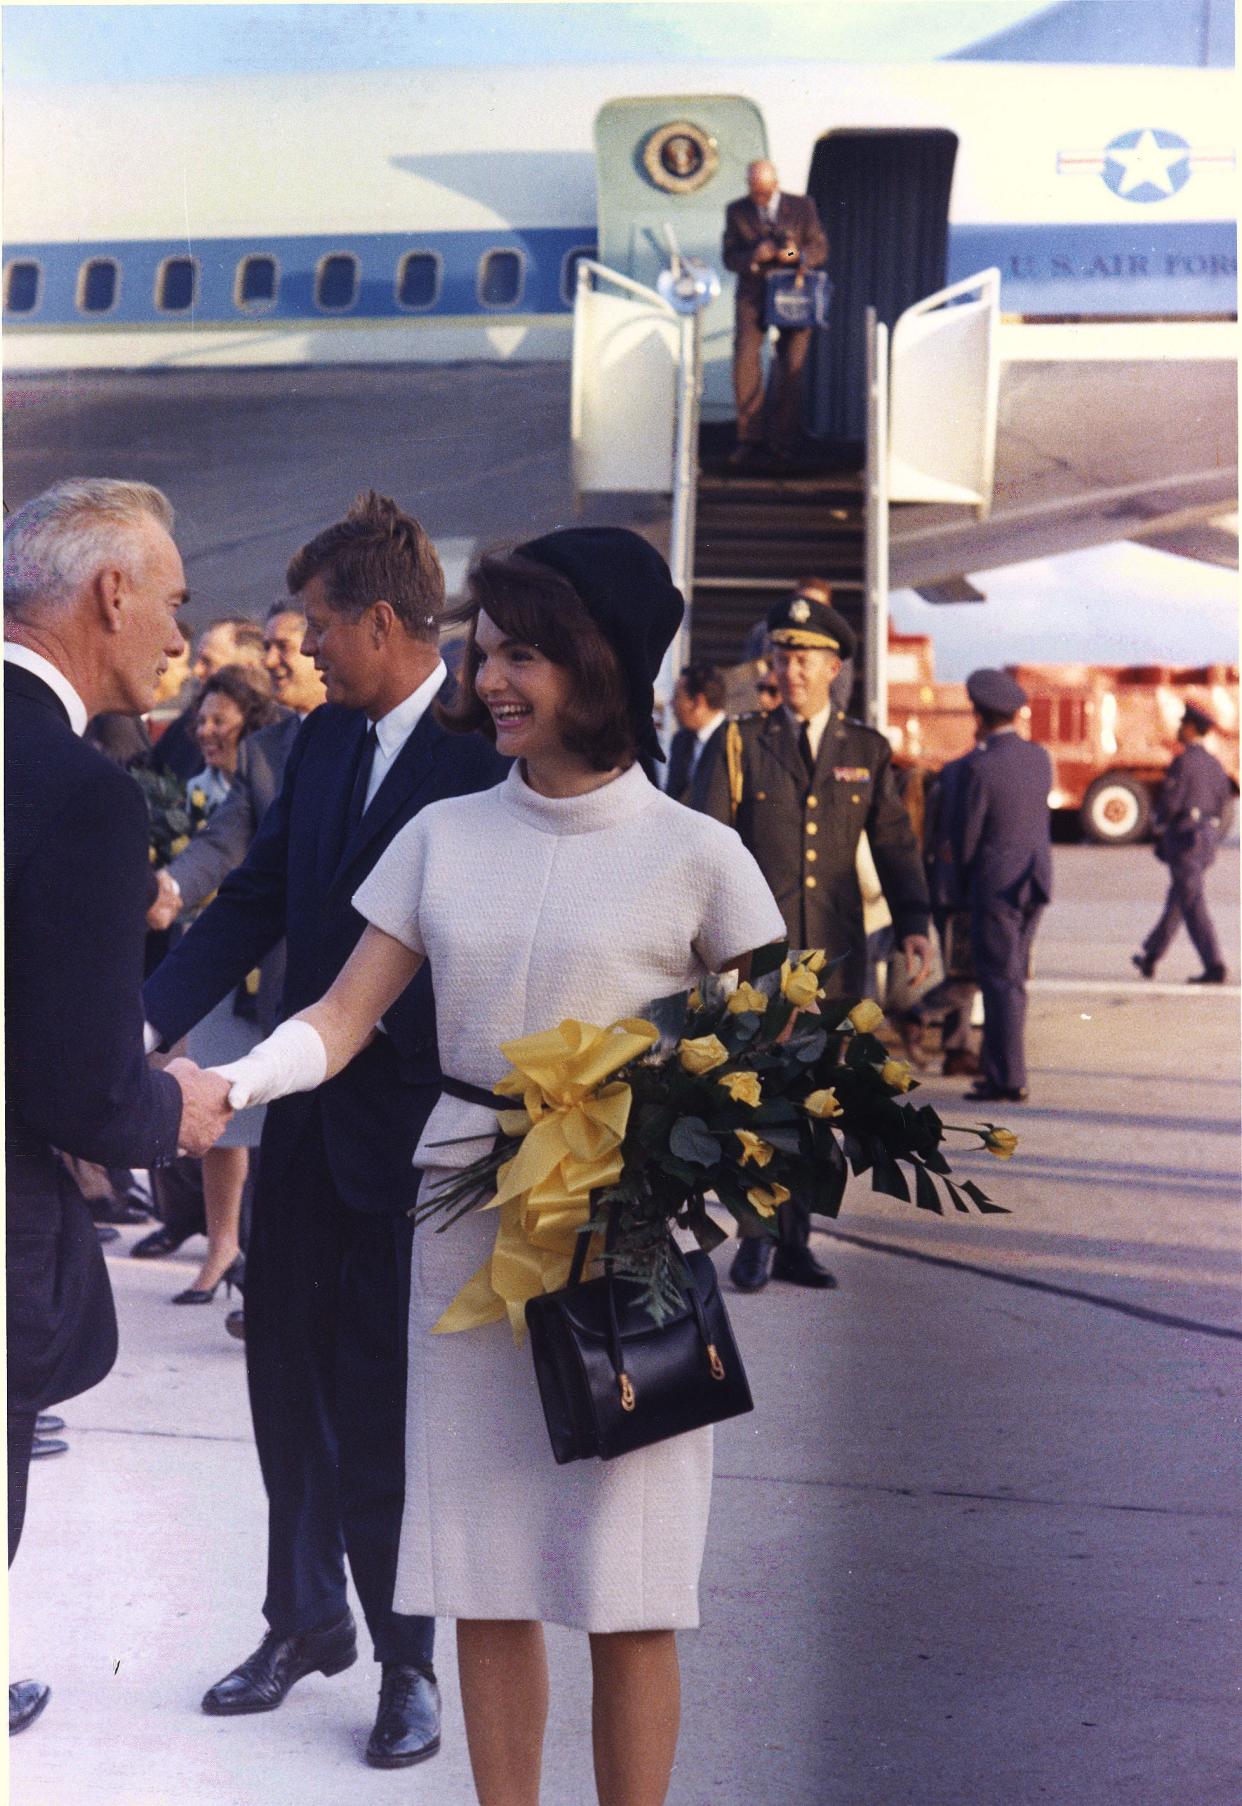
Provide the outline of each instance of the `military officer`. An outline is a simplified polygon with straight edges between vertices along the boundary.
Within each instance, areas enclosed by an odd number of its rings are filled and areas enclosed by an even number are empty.
[[[783,913],[791,946],[824,948],[830,961],[823,974],[826,997],[854,1002],[864,994],[866,942],[856,864],[859,836],[865,831],[911,980],[917,984],[930,967],[928,894],[918,844],[893,782],[888,741],[882,734],[836,712],[830,688],[857,644],[852,629],[828,601],[797,594],[775,605],[767,617],[771,665],[783,703],[769,713],[744,716],[726,729],[724,755],[714,762],[699,804],[707,813],[733,825],[756,858]],[[730,1275],[742,1289],[757,1290],[772,1276],[820,1288],[835,1283],[809,1250],[809,1212],[793,1199],[780,1211],[778,1250],[767,1237],[744,1240]]]
[[[1133,961],[1143,978],[1150,979],[1183,920],[1204,969],[1188,982],[1218,984],[1226,982],[1226,968],[1204,894],[1204,874],[1215,858],[1220,836],[1232,806],[1233,786],[1220,762],[1208,751],[1202,740],[1217,725],[1205,711],[1187,702],[1177,736],[1183,751],[1172,761],[1161,788],[1156,811],[1156,857],[1169,868],[1170,885],[1162,914]]]
[[[1020,737],[1015,719],[1027,701],[1026,693],[1008,673],[990,668],[971,673],[965,686],[975,714],[977,745],[966,761],[964,787],[952,826],[956,866],[961,876],[970,913],[971,951],[985,1009],[980,1081],[966,1096],[979,1101],[1024,1101],[1028,1093],[1025,1055],[1026,983],[1030,951],[1042,911],[1051,898],[1051,818],[1048,800],[1054,776],[1047,750]]]

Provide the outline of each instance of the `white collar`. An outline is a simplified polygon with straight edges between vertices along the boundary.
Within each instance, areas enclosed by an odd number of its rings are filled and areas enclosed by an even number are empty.
[[[556,836],[573,836],[617,827],[661,799],[662,793],[653,787],[637,761],[609,782],[585,793],[563,798],[547,797],[529,787],[521,772],[521,761],[516,759],[495,792],[501,804],[537,831]]]
[[[716,711],[703,726],[695,731],[700,744],[705,744],[727,718],[725,711]]]
[[[805,719],[798,715],[787,705],[783,705],[786,717],[796,736],[800,734],[802,728],[805,724],[812,738],[822,735],[830,720],[832,705],[831,701],[815,715]]]
[[[433,671],[423,683],[375,723],[378,748],[387,761],[394,758],[416,727],[444,683],[447,673],[444,663],[438,660]]]
[[[5,640],[4,645],[4,659],[34,675],[48,686],[65,708],[72,731],[79,737],[85,732],[88,716],[86,706],[76,690],[60,670],[44,656],[17,642]]]

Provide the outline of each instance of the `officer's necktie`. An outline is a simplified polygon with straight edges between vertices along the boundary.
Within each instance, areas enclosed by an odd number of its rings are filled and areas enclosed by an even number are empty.
[[[808,775],[813,775],[815,766],[815,756],[812,749],[809,731],[809,724],[803,720],[801,727],[798,741],[800,754]]]
[[[351,792],[347,817],[347,833],[351,835],[363,816],[377,743],[377,731],[374,724],[370,724],[361,747]]]

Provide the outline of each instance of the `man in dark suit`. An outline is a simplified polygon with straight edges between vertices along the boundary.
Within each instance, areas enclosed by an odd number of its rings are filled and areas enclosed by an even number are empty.
[[[439,1705],[432,1666],[433,1622],[393,1613],[392,1602],[403,1499],[407,1305],[416,1174],[411,1159],[439,1083],[431,987],[424,970],[385,1018],[384,1029],[341,1075],[317,1092],[292,1096],[268,1108],[262,1140],[246,1275],[246,1352],[254,1430],[269,1504],[266,1634],[258,1649],[205,1694],[203,1710],[218,1715],[272,1710],[304,1674],[338,1672],[356,1659],[355,1626],[346,1601],[346,1556],[382,1671],[379,1709],[366,1756],[372,1766],[399,1767],[433,1754],[439,1745]],[[307,620],[305,646],[324,679],[328,701],[304,721],[289,755],[279,796],[264,817],[244,861],[145,988],[148,1021],[167,1043],[179,1038],[284,937],[288,954],[282,1016],[315,1002],[341,969],[365,927],[350,897],[401,828],[430,802],[491,786],[504,767],[487,741],[449,736],[430,711],[446,677],[436,644],[445,585],[438,558],[419,524],[373,493],[293,557],[287,581]]]
[[[673,712],[679,724],[670,744],[665,789],[677,801],[693,804],[721,747],[726,720],[724,705],[726,686],[722,673],[713,665],[699,663],[685,665],[675,685],[672,700]]]
[[[737,446],[729,462],[741,465],[754,461],[764,444],[764,383],[762,351],[769,332],[764,323],[767,276],[787,270],[822,268],[827,262],[828,244],[812,198],[781,193],[774,164],[764,159],[750,164],[747,173],[748,195],[728,204],[722,250],[725,267],[736,274],[734,358],[734,380],[737,411]],[[770,432],[770,447],[779,458],[788,458],[796,450],[800,429],[801,379],[812,335],[809,329],[780,330],[776,345],[777,371]]]
[[[939,939],[944,970],[943,982],[921,1000],[920,1018],[940,1015],[942,1027],[942,1075],[978,1074],[979,1066],[971,1020],[978,989],[969,942],[969,908],[964,878],[957,864],[958,825],[965,800],[970,753],[945,763],[925,791],[924,857],[933,919]]]
[[[105,1165],[158,1165],[184,1150],[202,1154],[228,1122],[223,1083],[181,1060],[154,1074],[143,1060],[140,992],[149,873],[146,812],[139,791],[122,770],[81,739],[89,717],[103,711],[138,713],[150,706],[160,669],[183,646],[176,615],[187,594],[167,499],[145,484],[79,479],[59,484],[20,508],[5,526],[5,697],[6,1125],[9,1556],[13,1561],[22,1527],[36,1414],[99,1383],[114,1363],[118,1336],[111,1292],[91,1213],[58,1151]],[[10,1732],[24,1729],[45,1705],[49,1690],[35,1681],[10,1685]]]
[[[978,744],[967,760],[964,796],[955,822],[955,851],[971,916],[971,948],[984,1003],[981,1079],[966,1095],[978,1101],[1024,1101],[1028,1093],[1025,1055],[1026,983],[1031,949],[1038,922],[1052,894],[1051,817],[1048,801],[1054,776],[1047,750],[1020,737],[1014,722],[1028,697],[1008,673],[984,668],[969,675],[966,688],[975,713]]]
[[[830,695],[844,659],[853,656],[856,640],[846,620],[825,602],[799,594],[777,604],[768,615],[770,657],[784,706],[728,724],[722,757],[712,765],[702,805],[705,812],[734,826],[760,866],[784,917],[791,947],[823,949],[829,957],[822,984],[827,998],[855,1003],[863,995],[866,971],[866,939],[856,863],[860,835],[865,832],[911,982],[920,982],[930,963],[928,899],[920,851],[894,783],[889,743],[882,734],[836,713]],[[743,1240],[730,1275],[742,1290],[757,1290],[772,1276],[812,1287],[835,1283],[809,1251],[809,1212],[793,1198],[779,1212],[779,1245],[774,1259],[769,1237]]]
[[[1221,836],[1233,809],[1233,786],[1222,765],[1202,742],[1217,725],[1204,710],[1187,702],[1177,738],[1182,750],[1171,763],[1160,790],[1155,813],[1156,857],[1169,868],[1169,889],[1161,916],[1132,961],[1144,979],[1150,979],[1182,922],[1204,967],[1189,983],[1224,984],[1228,974],[1204,892],[1205,873],[1214,861]]]

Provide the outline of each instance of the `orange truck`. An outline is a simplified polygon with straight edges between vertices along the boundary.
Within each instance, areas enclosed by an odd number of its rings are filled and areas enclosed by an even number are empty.
[[[1049,800],[1053,809],[1076,812],[1086,837],[1099,843],[1117,845],[1138,841],[1148,833],[1158,785],[1178,748],[1176,736],[1185,701],[1195,701],[1219,724],[1206,743],[1226,768],[1237,791],[1239,778],[1239,672],[1236,666],[1195,667],[1022,664],[1005,667],[1029,694],[1020,722],[1027,737],[1047,747],[1054,764],[1054,786]],[[964,684],[936,682],[932,642],[926,636],[889,633],[888,731],[896,764],[936,769],[973,745],[973,719]]]

